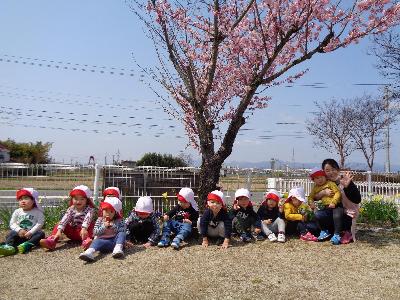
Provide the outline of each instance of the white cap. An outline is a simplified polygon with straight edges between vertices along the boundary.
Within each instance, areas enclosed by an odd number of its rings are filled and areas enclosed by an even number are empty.
[[[250,198],[250,192],[249,190],[244,188],[242,188],[238,189],[235,193],[235,199],[237,199],[239,197],[244,196],[248,198],[249,200]]]
[[[178,199],[182,201],[183,200],[190,203],[193,208],[197,211],[198,211],[198,206],[194,198],[194,193],[192,189],[190,188],[182,188],[177,195]]]
[[[208,201],[214,200],[212,201],[217,201],[223,205],[225,205],[225,201],[223,192],[218,190],[215,190],[208,194],[207,198],[207,202]]]
[[[304,188],[300,187],[295,187],[290,190],[287,201],[290,200],[291,197],[295,197],[299,200],[304,203],[307,203],[307,200],[305,198],[305,193]]]
[[[80,186],[76,186],[70,193],[70,195],[71,197],[75,195],[79,194],[86,197],[88,199],[92,197],[92,193],[89,187],[88,187],[84,185],[78,185]]]
[[[148,196],[143,196],[145,197],[140,197],[137,202],[134,210],[137,212],[153,213],[153,200]]]
[[[122,202],[116,197],[106,197],[104,201],[100,203],[100,207],[103,209],[111,206],[115,211],[118,216],[122,218]]]

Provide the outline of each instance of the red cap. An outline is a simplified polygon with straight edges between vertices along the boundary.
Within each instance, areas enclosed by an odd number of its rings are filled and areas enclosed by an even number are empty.
[[[189,203],[182,195],[178,194],[176,195],[178,199],[178,200],[185,203]]]
[[[265,197],[266,200],[273,200],[278,203],[279,203],[280,198],[279,197],[279,196],[274,193],[268,193]]]
[[[18,201],[21,197],[26,196],[30,197],[33,201],[34,200],[33,196],[29,191],[24,189],[21,189],[17,191],[16,196],[16,197]]]
[[[209,193],[207,197],[208,202],[209,201],[214,200],[212,201],[216,201],[223,205],[224,205],[223,199],[219,196],[214,193]]]

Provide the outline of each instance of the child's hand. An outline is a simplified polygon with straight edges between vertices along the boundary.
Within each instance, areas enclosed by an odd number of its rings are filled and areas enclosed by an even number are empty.
[[[229,239],[225,238],[223,244],[221,245],[221,249],[227,249],[229,246]]]
[[[192,221],[188,219],[183,219],[184,224],[185,223],[192,224]]]
[[[272,219],[265,219],[267,220],[263,220],[263,223],[266,225],[268,225],[272,223]]]
[[[279,206],[279,208],[278,208],[280,213],[283,213],[283,206]]]
[[[234,204],[233,207],[234,210],[239,210],[240,208],[241,207],[237,204]]]
[[[58,230],[56,234],[54,236],[55,239],[60,239],[62,234],[62,231],[60,230]]]
[[[204,237],[202,242],[202,246],[205,247],[205,248],[209,246],[208,238],[206,237]]]
[[[126,241],[125,244],[125,248],[132,248],[134,244],[130,241]]]
[[[146,249],[151,247],[151,242],[148,242],[142,245],[146,248]]]
[[[104,220],[103,223],[105,227],[111,227],[112,226],[112,222],[107,220]]]
[[[259,234],[261,231],[261,229],[259,228],[255,228],[254,230],[255,234]]]
[[[168,221],[169,220],[169,216],[168,215],[164,215],[163,217],[164,221]]]
[[[336,207],[335,204],[331,203],[331,205],[330,203],[328,207],[334,209]]]
[[[28,239],[32,236],[32,233],[28,231],[28,233],[27,231],[24,236],[27,240]]]
[[[27,233],[27,231],[23,229],[22,229],[18,231],[18,236],[22,238],[24,238],[26,233]]]
[[[309,202],[309,206],[313,211],[316,207],[316,206],[313,200],[310,204]]]
[[[88,234],[88,230],[85,228],[83,226],[80,232],[81,239],[84,240],[87,238]]]

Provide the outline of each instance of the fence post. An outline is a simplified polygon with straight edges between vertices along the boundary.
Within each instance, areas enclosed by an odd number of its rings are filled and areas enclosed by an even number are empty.
[[[367,175],[368,189],[368,199],[371,200],[372,196],[372,180],[371,171],[367,171]]]
[[[99,180],[101,167],[99,164],[95,164],[95,176],[94,180],[93,195],[93,200],[96,205],[98,200]]]

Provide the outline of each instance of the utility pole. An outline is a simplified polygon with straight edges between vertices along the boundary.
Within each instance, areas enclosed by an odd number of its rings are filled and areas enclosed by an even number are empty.
[[[388,173],[390,172],[390,126],[388,120],[390,112],[389,113],[390,106],[389,91],[389,87],[386,85],[384,88],[384,97],[386,112],[386,121],[387,123],[385,133],[386,156],[385,163],[385,172]]]

